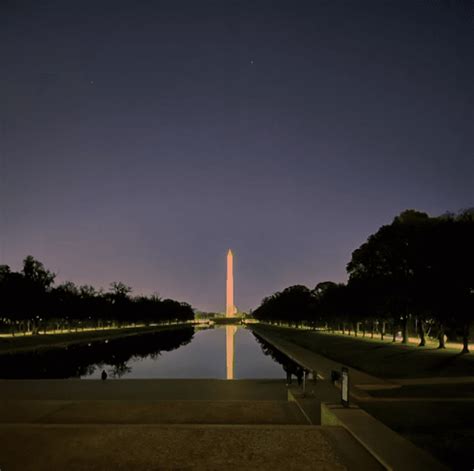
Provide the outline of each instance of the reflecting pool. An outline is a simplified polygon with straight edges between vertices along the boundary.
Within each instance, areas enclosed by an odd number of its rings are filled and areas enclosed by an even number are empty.
[[[0,355],[0,378],[66,378],[99,379],[103,370],[107,372],[108,377],[116,379],[121,378],[131,379],[138,378],[203,378],[226,379],[284,378],[287,359],[257,337],[247,328],[235,325],[199,330],[189,327],[109,340],[70,346],[65,348],[11,355]]]

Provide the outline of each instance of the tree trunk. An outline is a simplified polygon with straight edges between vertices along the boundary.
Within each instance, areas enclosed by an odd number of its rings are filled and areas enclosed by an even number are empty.
[[[384,340],[385,330],[385,321],[382,321],[382,326],[380,334],[381,332],[381,338],[382,342]]]
[[[396,342],[396,338],[398,325],[394,323],[392,329],[392,342],[394,343]]]
[[[464,323],[463,330],[463,348],[461,353],[469,353],[469,339],[470,327],[470,323],[471,322],[467,321]]]
[[[441,324],[439,327],[438,339],[439,345],[438,344],[438,349],[444,349],[446,348],[445,343],[445,333],[444,326]]]
[[[402,343],[404,344],[408,344],[408,317],[409,316],[405,315],[402,320]]]
[[[342,323],[342,333],[344,336],[345,332],[345,323]]]
[[[357,322],[356,321],[354,329],[354,334],[356,338],[358,335],[359,323]]]
[[[423,347],[426,345],[425,336],[425,324],[424,320],[420,319],[418,322],[418,327],[420,340],[419,347]]]
[[[375,322],[373,321],[372,320],[371,329],[371,339],[375,338],[374,337],[374,326]]]

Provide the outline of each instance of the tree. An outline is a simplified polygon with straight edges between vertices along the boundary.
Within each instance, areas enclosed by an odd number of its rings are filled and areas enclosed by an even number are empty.
[[[98,290],[90,285],[76,286],[71,280],[54,287],[55,275],[44,267],[42,263],[28,255],[24,261],[21,273],[12,272],[7,265],[0,265],[0,322],[10,326],[13,333],[18,325],[26,331],[32,326],[33,333],[38,333],[40,325],[45,330],[52,322],[57,328],[67,326],[71,328],[74,324],[76,329],[88,325],[103,326],[105,322],[162,322],[168,320],[186,321],[194,319],[194,310],[189,304],[169,299],[163,301],[156,292],[151,297],[141,296],[131,299],[132,288],[121,282],[113,282],[109,293],[104,294],[102,289]]]
[[[23,262],[23,268],[22,272],[25,278],[26,279],[43,290],[49,289],[54,282],[56,275],[48,270],[46,270],[43,264],[32,256],[28,255]]]
[[[320,323],[324,322],[330,326],[334,330],[340,324],[342,332],[345,333],[347,325],[350,332],[350,319],[347,295],[348,297],[347,285],[340,283],[335,283],[330,281],[326,281],[317,284],[313,291],[317,304],[316,315]]]
[[[7,265],[0,265],[0,284],[4,282],[8,277],[11,273],[10,267]]]
[[[473,271],[474,263],[474,208],[469,208],[459,213],[455,220],[453,235],[451,242],[451,247],[453,250],[453,256],[456,262],[456,269],[450,272],[449,275],[454,281],[455,285],[455,300],[456,312],[455,316],[458,324],[460,325],[463,344],[462,353],[469,353],[469,341],[471,324],[474,313],[474,275]]]
[[[295,285],[287,288],[281,292],[278,292],[271,296],[263,299],[261,305],[253,312],[253,316],[257,319],[272,322],[279,322],[284,321],[297,326],[305,321],[310,323],[315,320],[316,312],[316,299],[312,291],[305,286],[301,285]]]
[[[430,222],[427,214],[408,209],[395,218],[391,225],[383,226],[375,234],[370,236],[367,242],[353,252],[351,260],[347,266],[347,270],[349,274],[349,283],[360,282],[366,285],[377,284],[379,289],[385,290],[383,294],[379,291],[379,295],[383,295],[389,302],[389,311],[396,305],[396,312],[391,313],[394,317],[394,329],[396,328],[397,318],[402,322],[403,343],[408,343],[408,320],[411,314],[420,313],[418,290],[421,275],[420,266],[422,262],[420,255],[425,233],[425,226]]]
[[[113,296],[117,299],[123,298],[127,298],[130,293],[132,292],[132,288],[128,286],[121,282],[112,282],[110,285]]]

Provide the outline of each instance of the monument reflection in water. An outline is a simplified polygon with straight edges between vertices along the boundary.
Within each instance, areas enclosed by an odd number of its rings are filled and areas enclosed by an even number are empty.
[[[240,325],[229,325],[206,329],[189,327],[116,339],[102,340],[84,344],[33,352],[0,355],[0,378],[7,379],[73,378],[100,379],[101,372],[105,369],[110,379],[169,378],[211,378],[229,380],[267,378],[284,379],[288,360],[253,334],[251,330]]]
[[[252,336],[260,346],[262,352],[265,356],[269,356],[276,364],[281,365],[285,374],[290,374],[297,377],[299,371],[303,371],[300,366],[291,359],[256,334],[254,332]],[[246,329],[235,325],[228,325],[225,327],[226,363],[226,379],[235,379],[234,372],[235,348],[235,334],[240,329]],[[239,356],[242,356],[245,352],[239,350]]]
[[[236,326],[229,325],[231,326],[226,326],[226,380],[230,380],[234,379],[234,338],[237,328]]]

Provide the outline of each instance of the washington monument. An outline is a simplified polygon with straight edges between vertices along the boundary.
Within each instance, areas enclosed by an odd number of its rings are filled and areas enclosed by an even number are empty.
[[[226,318],[234,317],[236,310],[234,303],[234,292],[233,269],[233,253],[229,248],[227,255],[227,267],[226,290]],[[226,378],[230,380],[234,379],[234,337],[237,327],[229,324],[226,328]]]
[[[234,292],[233,269],[233,254],[230,248],[227,254],[227,267],[226,290],[226,317],[233,317],[236,312],[236,309],[234,303]]]

